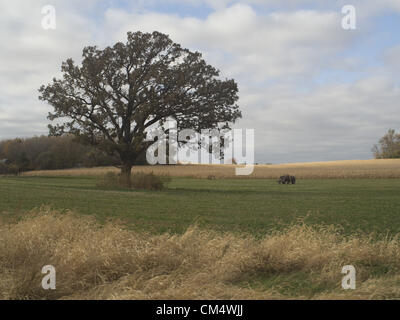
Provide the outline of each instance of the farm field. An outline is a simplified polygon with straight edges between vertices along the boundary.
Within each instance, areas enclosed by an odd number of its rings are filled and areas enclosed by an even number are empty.
[[[242,317],[255,318],[250,313],[271,315],[271,304],[261,307],[260,312],[241,300],[400,300],[400,139],[398,103],[400,99],[399,65],[400,47],[394,31],[400,29],[400,0],[339,2],[310,0],[304,1],[90,1],[83,4],[76,1],[15,1],[0,1],[3,42],[7,44],[0,52],[0,300],[136,300],[134,313],[149,313],[148,318]],[[189,308],[187,300],[202,300]],[[140,300],[159,300],[150,305]]]
[[[171,180],[164,191],[143,191],[98,187],[98,180],[111,168],[78,169],[27,173],[19,177],[0,176],[0,299],[288,299],[400,299],[400,241],[398,237],[400,229],[400,179],[394,178],[399,174],[398,161],[367,161],[357,170],[351,170],[352,162],[340,162],[335,169],[325,163],[275,166],[274,172],[269,172],[270,166],[256,168],[257,179],[233,177],[233,167],[222,167],[223,174],[215,166],[139,167],[134,170],[171,175]],[[57,266],[58,288],[55,292],[45,292],[33,284],[41,281],[41,265],[50,264]],[[357,267],[357,291],[344,291],[341,287],[341,267],[347,263]],[[281,173],[297,174],[298,180],[295,185],[278,185],[275,178]],[[217,179],[206,179],[212,173]]]
[[[157,174],[167,174],[171,176],[178,177],[206,178],[210,175],[214,175],[218,178],[265,179],[275,179],[281,175],[290,173],[298,178],[316,179],[339,178],[400,178],[400,159],[375,159],[371,160],[352,160],[302,163],[263,165],[255,165],[254,171],[250,176],[235,176],[235,168],[240,167],[235,165],[188,165],[166,166],[134,166],[132,172],[153,172]],[[85,168],[58,170],[26,172],[22,175],[29,176],[95,176],[103,174],[110,171],[119,173],[119,169],[112,167],[98,167],[96,168]]]
[[[7,216],[45,205],[57,209],[70,209],[82,214],[94,215],[103,221],[109,218],[121,218],[132,228],[157,233],[168,232],[181,233],[194,223],[221,231],[248,232],[252,234],[264,234],[269,231],[302,221],[312,224],[333,224],[342,228],[347,234],[359,230],[384,234],[388,232],[394,234],[400,231],[400,179],[299,179],[297,185],[279,185],[273,179],[221,179],[213,180],[178,177],[173,178],[166,190],[157,192],[110,189],[96,187],[97,178],[92,176],[60,177],[1,177],[0,182],[0,212],[8,212]]]

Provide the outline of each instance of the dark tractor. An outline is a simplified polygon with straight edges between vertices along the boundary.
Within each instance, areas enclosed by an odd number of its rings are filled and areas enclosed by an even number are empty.
[[[288,175],[283,175],[285,176],[281,176],[278,181],[279,184],[289,184],[291,180],[290,181],[290,176]]]
[[[296,179],[295,176],[285,175],[283,176],[281,176],[278,181],[279,184],[294,184],[296,183]]]

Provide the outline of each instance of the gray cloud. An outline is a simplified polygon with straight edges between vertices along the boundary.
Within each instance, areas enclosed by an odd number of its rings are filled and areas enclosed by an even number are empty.
[[[336,8],[320,6],[312,10],[302,10],[301,6],[320,3],[312,0],[262,1],[201,1],[191,0],[193,4],[207,3],[215,9],[206,19],[143,10],[149,2],[137,1],[130,11],[110,7],[105,14],[94,19],[90,13],[96,11],[98,1],[94,0],[83,3],[75,1],[53,1],[57,11],[57,31],[45,31],[40,27],[42,1],[5,1],[0,4],[0,83],[0,138],[47,133],[47,114],[51,108],[37,100],[37,89],[59,74],[61,62],[70,56],[79,61],[83,46],[91,44],[108,45],[124,39],[127,31],[159,31],[170,34],[171,38],[186,47],[203,52],[207,61],[221,69],[223,77],[234,77],[240,85],[240,102],[244,117],[235,127],[254,128],[256,132],[256,162],[281,162],[346,159],[363,159],[371,157],[370,147],[390,127],[398,128],[399,118],[396,114],[400,93],[394,70],[399,70],[399,48],[395,47],[382,53],[383,68],[365,68],[361,57],[345,55],[356,41],[363,41],[371,30],[367,26],[355,32],[346,32],[340,28],[341,13]],[[362,19],[368,20],[374,13],[389,8],[400,11],[399,1],[386,0],[378,3],[367,0],[362,2],[355,0],[355,5],[362,6]],[[318,83],[321,75],[330,70],[355,73],[358,80],[342,82],[335,80]],[[270,5],[281,8],[273,11],[256,11],[250,4]],[[170,0],[172,4],[181,0]]]

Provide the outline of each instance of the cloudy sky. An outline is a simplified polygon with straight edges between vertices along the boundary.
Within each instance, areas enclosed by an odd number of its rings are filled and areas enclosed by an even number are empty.
[[[389,128],[400,129],[400,0],[246,0],[242,1],[220,0],[158,0],[108,1],[94,0],[84,1],[70,0],[0,0],[0,139],[47,134],[47,114],[52,108],[37,99],[39,87],[60,75],[61,62],[70,57],[79,62],[84,45],[108,46],[125,39],[127,31],[158,31],[169,34],[173,40],[190,49],[202,52],[207,62],[220,69],[222,77],[234,78],[239,84],[241,106],[243,117],[234,127],[255,129],[256,162],[267,163],[353,159],[368,159],[372,157],[371,147]],[[356,8],[357,18],[356,30],[343,30],[342,25],[342,7],[349,4]],[[42,29],[42,8],[45,4],[56,7],[56,30]]]

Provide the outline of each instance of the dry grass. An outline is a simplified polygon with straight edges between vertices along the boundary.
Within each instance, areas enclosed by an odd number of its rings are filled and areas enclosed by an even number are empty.
[[[1,222],[0,227],[0,299],[259,299],[304,298],[354,299],[361,298],[400,298],[400,243],[398,239],[376,239],[367,235],[345,238],[336,230],[330,227],[311,228],[305,225],[293,226],[284,231],[271,234],[261,239],[202,230],[193,226],[181,235],[150,235],[127,230],[114,221],[102,226],[90,217],[84,217],[69,213],[61,214],[46,208],[28,213],[23,219],[16,222]],[[346,292],[340,288],[341,278],[341,266],[352,263],[357,269],[357,291]],[[57,289],[53,291],[41,290],[41,268],[49,263],[57,269]],[[285,294],[285,286],[291,287],[290,277],[301,274],[305,277],[299,289],[294,289]],[[281,282],[262,282],[262,279],[269,279],[283,276]],[[319,288],[310,295],[305,294],[307,288]]]
[[[166,166],[141,166],[133,168],[133,172],[143,172],[148,173],[153,172],[158,175],[167,175],[177,177],[185,177],[206,178],[212,175],[218,178],[276,178],[282,175],[287,174],[294,175],[298,178],[308,178],[312,179],[325,178],[400,178],[400,159],[381,159],[377,160],[356,160],[325,162],[301,163],[273,165],[256,165],[253,174],[249,176],[236,176],[235,171],[236,165],[188,165]],[[119,172],[118,168],[108,167],[88,168],[47,171],[37,171],[24,173],[25,176],[68,176],[91,175],[102,175],[109,171]]]

